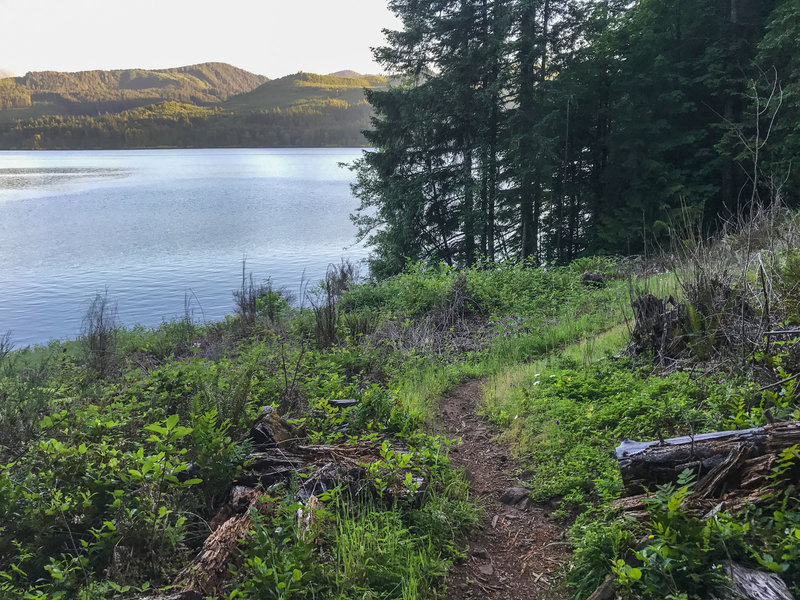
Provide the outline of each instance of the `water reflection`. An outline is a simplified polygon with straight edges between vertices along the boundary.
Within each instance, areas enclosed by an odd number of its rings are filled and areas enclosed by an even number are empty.
[[[36,167],[29,168],[0,168],[0,190],[18,190],[57,186],[64,183],[73,183],[81,179],[115,179],[127,177],[131,174],[133,170],[116,168],[96,168],[62,167],[58,168]]]
[[[0,333],[11,328],[18,346],[77,335],[88,303],[96,292],[108,288],[109,297],[118,303],[120,319],[127,325],[154,325],[182,314],[184,295],[190,289],[208,320],[220,319],[233,310],[232,291],[239,286],[243,256],[257,279],[272,278],[274,285],[297,289],[302,278],[314,284],[323,277],[327,265],[344,257],[360,260],[368,254],[365,246],[355,244],[355,230],[348,216],[358,206],[349,189],[351,173],[338,164],[354,160],[361,151],[337,149],[279,150],[214,150],[85,152],[0,152]]]

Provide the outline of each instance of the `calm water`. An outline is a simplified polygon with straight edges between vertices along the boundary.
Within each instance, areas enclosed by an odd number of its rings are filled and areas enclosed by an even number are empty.
[[[190,293],[196,320],[217,320],[233,312],[232,291],[240,285],[242,258],[257,281],[271,276],[274,285],[297,292],[303,278],[316,284],[324,275],[327,265],[344,257],[360,260],[368,254],[363,245],[355,245],[355,230],[348,216],[358,204],[349,191],[351,173],[338,165],[358,158],[360,149],[211,149],[120,151],[0,152],[0,334],[9,329],[18,346],[77,336],[88,304],[97,292],[105,291],[117,303],[119,318],[126,325],[157,325],[163,320],[183,315],[185,293]]]

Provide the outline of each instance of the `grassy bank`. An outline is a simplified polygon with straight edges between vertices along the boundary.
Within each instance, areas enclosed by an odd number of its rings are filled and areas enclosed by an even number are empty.
[[[673,328],[643,344],[644,315],[534,361],[519,362],[495,371],[487,380],[483,413],[503,430],[503,438],[525,462],[524,477],[534,500],[552,505],[555,516],[570,525],[569,542],[574,551],[573,560],[567,567],[567,580],[575,599],[587,598],[610,575],[617,598],[707,598],[729,585],[724,566],[732,562],[779,576],[796,595],[800,589],[800,506],[796,485],[796,470],[800,454],[796,446],[776,454],[762,491],[738,505],[734,496],[711,511],[690,510],[698,468],[688,468],[673,484],[651,490],[644,504],[646,513],[633,518],[618,500],[625,494],[614,450],[624,439],[655,440],[707,432],[758,427],[777,421],[798,421],[800,414],[796,385],[797,355],[798,278],[795,216],[784,215],[757,222],[715,240],[687,242],[684,251],[671,259],[673,274],[649,279],[631,287],[631,300],[647,293],[671,300],[658,305],[675,320]],[[776,338],[768,335],[769,330],[788,331]]]
[[[568,541],[575,553],[566,577],[576,598],[584,598],[610,574],[622,598],[701,598],[725,559],[778,573],[790,585],[797,586],[800,520],[794,487],[785,481],[796,452],[781,457],[774,475],[772,502],[706,519],[683,508],[694,481],[688,472],[675,486],[654,492],[646,519],[629,520],[614,503],[622,494],[622,482],[611,451],[624,438],[648,440],[799,418],[793,380],[762,391],[761,386],[795,374],[795,338],[749,352],[721,313],[746,298],[754,323],[790,326],[796,314],[797,252],[778,248],[760,272],[738,267],[705,271],[685,260],[671,274],[650,276],[635,262],[585,258],[566,268],[536,269],[523,265],[480,266],[467,270],[417,265],[386,281],[355,284],[346,265],[332,269],[302,310],[292,308],[283,293],[247,279],[234,294],[234,314],[222,323],[200,324],[184,319],[153,328],[118,329],[107,299],[98,297],[90,309],[86,335],[78,340],[0,354],[0,589],[7,598],[136,598],[155,588],[182,589],[187,567],[214,530],[234,484],[242,483],[256,461],[250,428],[267,404],[278,408],[304,448],[331,448],[343,456],[357,455],[357,468],[307,495],[304,484],[318,481],[324,466],[313,461],[295,467],[252,508],[246,537],[208,598],[434,598],[442,592],[443,575],[460,555],[457,540],[478,520],[466,481],[448,463],[449,441],[430,435],[439,399],[460,381],[479,377],[486,381],[483,411],[526,465],[525,481],[534,500],[552,505],[558,518],[571,525]],[[665,357],[665,345],[643,348],[631,300],[647,293],[671,298],[686,323]],[[701,294],[702,284],[719,291],[720,281],[732,292]],[[765,288],[775,293],[766,303],[757,296]],[[352,400],[345,409],[334,408],[335,400]],[[593,272],[600,284],[581,278]]]
[[[247,432],[265,405],[273,405],[296,427],[303,444],[368,448],[359,495],[336,485],[318,496],[311,533],[298,525],[297,510],[307,510],[298,491],[320,465],[304,465],[279,486],[264,491],[268,498],[253,518],[252,534],[229,564],[232,574],[209,595],[236,598],[421,598],[434,596],[451,561],[460,556],[454,540],[477,519],[466,482],[448,466],[447,441],[426,434],[439,396],[457,381],[496,372],[500,367],[538,356],[620,322],[623,281],[591,291],[579,283],[584,264],[566,269],[543,270],[508,266],[457,271],[443,267],[411,267],[406,273],[381,283],[354,285],[345,269],[334,269],[312,296],[312,308],[293,310],[281,292],[246,280],[234,295],[235,314],[221,323],[197,324],[186,318],[153,329],[116,327],[111,301],[99,296],[88,310],[86,335],[80,339],[4,353],[0,367],[0,528],[0,587],[7,598],[132,598],[159,587],[181,587],[178,573],[190,563],[214,528],[213,518],[227,501],[231,486],[248,467],[253,448]],[[331,407],[331,400],[355,399],[355,406],[340,411]]]

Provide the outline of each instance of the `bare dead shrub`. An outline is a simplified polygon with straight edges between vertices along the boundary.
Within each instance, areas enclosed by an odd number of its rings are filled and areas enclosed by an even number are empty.
[[[233,292],[233,295],[236,306],[236,312],[239,316],[241,320],[248,324],[252,324],[255,320],[257,309],[257,301],[259,296],[260,286],[256,285],[252,273],[248,276],[246,272],[246,261],[242,260],[242,276],[240,289]]]
[[[325,287],[337,302],[341,298],[343,294],[351,288],[359,280],[360,270],[356,262],[343,258],[339,265],[331,264],[327,267],[325,282]]]
[[[329,347],[336,343],[338,336],[339,315],[338,302],[346,291],[357,281],[359,274],[357,265],[351,261],[343,259],[340,264],[330,264],[327,269],[325,279],[315,293],[308,297],[315,317],[315,335],[317,346],[321,348]]]
[[[466,275],[462,273],[457,276],[452,285],[450,293],[440,305],[429,313],[428,317],[437,330],[445,331],[455,327],[468,316],[480,312],[479,304],[471,295],[468,288]]]
[[[14,350],[15,345],[12,338],[12,332],[9,330],[0,336],[0,364],[2,364],[10,353]]]
[[[91,369],[102,379],[113,372],[116,360],[115,356],[118,325],[116,305],[109,302],[107,289],[103,294],[97,293],[91,303],[83,319],[82,336],[86,364]]]
[[[242,323],[246,328],[250,328],[255,322],[257,317],[261,315],[267,319],[271,325],[275,325],[286,311],[294,298],[291,293],[283,289],[277,290],[273,288],[272,281],[269,277],[261,283],[256,283],[252,273],[246,274],[246,261],[242,261],[242,280],[240,289],[233,292],[236,309]]]
[[[318,348],[326,348],[332,346],[337,340],[337,331],[339,315],[335,297],[329,290],[325,289],[319,294],[310,300],[315,319],[315,335],[316,343]]]
[[[499,329],[492,325],[485,314],[481,314],[480,304],[469,294],[466,277],[462,274],[456,278],[452,285],[450,292],[440,304],[423,316],[411,320],[403,318],[389,319],[382,323],[370,337],[373,344],[380,348],[386,346],[400,352],[412,350],[444,356],[478,351],[486,346],[490,340],[497,336]]]
[[[748,214],[729,218],[720,233],[712,237],[704,236],[698,227],[685,224],[679,234],[672,236],[681,241],[674,247],[671,270],[675,276],[679,292],[676,298],[657,299],[647,294],[631,294],[634,318],[630,351],[634,354],[649,352],[662,364],[679,361],[713,361],[735,371],[746,369],[753,355],[765,346],[767,332],[787,317],[786,304],[782,299],[780,257],[792,248],[798,236],[797,219],[776,203],[769,206],[751,205]]]

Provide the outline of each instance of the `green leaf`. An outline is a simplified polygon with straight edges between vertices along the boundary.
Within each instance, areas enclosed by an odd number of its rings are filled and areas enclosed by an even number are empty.
[[[50,574],[53,579],[60,580],[65,579],[62,570],[58,567],[54,565],[50,565],[46,567]]]
[[[294,569],[292,573],[292,576],[295,581],[298,582],[302,579],[302,573],[299,569]]]
[[[162,435],[163,437],[169,433],[169,430],[157,424],[146,425],[145,428],[146,430],[153,431]]]
[[[172,434],[173,438],[178,439],[184,437],[192,432],[192,428],[180,426],[175,429]]]
[[[170,416],[166,419],[166,426],[168,430],[172,430],[175,428],[179,421],[179,415],[175,414]]]
[[[632,579],[637,581],[641,579],[642,575],[642,573],[640,569],[633,567],[628,571],[628,576]]]

